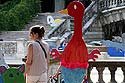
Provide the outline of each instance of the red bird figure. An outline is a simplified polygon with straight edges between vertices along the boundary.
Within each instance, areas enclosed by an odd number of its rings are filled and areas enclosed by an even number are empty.
[[[100,50],[99,49],[95,49],[91,51],[88,55],[88,60],[91,59],[94,61],[97,59],[95,58],[98,58],[97,54],[101,55],[100,54]],[[61,60],[62,56],[61,58],[62,55],[56,50],[58,49],[52,49],[51,54],[51,56],[52,54],[55,60],[57,59]]]
[[[68,6],[67,11],[68,9],[68,14],[73,17],[74,17],[74,33],[71,39],[67,45],[61,55],[56,49],[53,49],[51,52],[51,53],[56,59],[60,59],[62,68],[62,72],[64,80],[67,83],[81,83],[81,82],[83,78],[83,76],[85,76],[87,68],[88,68],[88,59],[93,59],[95,62],[95,58],[99,58],[94,54],[100,54],[100,51],[96,49],[97,50],[93,50],[89,55],[88,53],[86,45],[82,37],[82,22],[84,14],[84,9],[85,9],[83,4],[81,2],[77,1],[75,1],[71,2]],[[77,79],[78,77],[78,81]],[[75,73],[76,72],[78,73]]]

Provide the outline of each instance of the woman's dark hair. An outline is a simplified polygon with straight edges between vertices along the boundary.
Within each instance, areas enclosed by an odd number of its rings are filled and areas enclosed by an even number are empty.
[[[44,26],[36,25],[34,27],[33,25],[30,29],[30,34],[34,34],[33,33],[35,34],[38,33],[38,35],[41,39],[44,35],[45,31]]]

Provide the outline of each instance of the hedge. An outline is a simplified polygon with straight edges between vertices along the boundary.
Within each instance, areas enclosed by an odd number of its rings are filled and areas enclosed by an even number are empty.
[[[13,7],[14,3],[13,4],[10,8],[10,5],[9,8],[4,8],[0,10],[0,31],[12,31],[19,30],[23,29],[26,23],[35,15],[39,12],[40,12],[40,8],[39,3],[40,5],[40,0],[20,0],[20,2],[14,6]],[[13,2],[15,1],[13,0],[12,0]]]
[[[8,1],[3,4],[0,4],[0,12],[3,11],[8,11],[12,8],[17,4],[19,4],[21,0],[10,0],[12,1]]]

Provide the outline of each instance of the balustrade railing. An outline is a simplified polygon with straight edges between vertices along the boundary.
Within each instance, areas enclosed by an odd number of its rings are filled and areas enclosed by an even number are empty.
[[[97,1],[92,1],[92,3],[85,9],[85,13],[83,18],[84,20],[83,19],[83,24],[87,23],[96,13],[97,15]]]
[[[96,83],[94,82],[99,83],[125,83],[125,58],[123,57],[110,57],[107,53],[107,47],[103,46],[88,46],[88,50],[89,52],[93,49],[98,48],[96,49],[100,49],[101,53],[96,61],[96,62],[91,61],[93,60],[89,60],[89,66],[87,74],[88,79],[88,83]],[[95,70],[93,75],[92,72],[93,74],[93,69],[94,70]],[[121,69],[121,73],[120,71]],[[96,80],[95,78],[96,76]]]
[[[125,6],[125,0],[98,0],[98,7],[99,11],[101,11],[113,8],[118,7]]]
[[[91,76],[93,68],[96,69],[97,73],[96,74],[97,79],[96,77],[96,82],[101,83],[108,83],[106,82],[111,83],[125,83],[125,60],[124,62],[125,59],[122,58],[121,60],[117,59],[112,60],[114,59],[109,60],[111,59],[107,60],[98,60],[95,62],[89,61],[89,66],[87,75],[88,77],[88,83],[94,83],[94,80],[92,76]],[[109,72],[104,72],[105,70]],[[104,79],[106,78],[107,80]],[[105,77],[106,75],[107,77]],[[121,71],[123,72],[120,72]]]

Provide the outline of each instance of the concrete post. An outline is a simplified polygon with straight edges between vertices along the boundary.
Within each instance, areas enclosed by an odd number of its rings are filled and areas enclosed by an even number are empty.
[[[18,38],[20,39],[16,39],[17,43],[17,52],[16,57],[19,58],[24,58],[25,56],[26,49],[25,42],[26,44],[26,39],[22,38]]]

